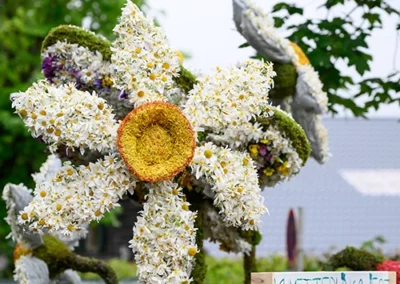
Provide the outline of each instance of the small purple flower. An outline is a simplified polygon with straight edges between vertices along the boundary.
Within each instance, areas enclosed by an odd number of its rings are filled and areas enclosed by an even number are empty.
[[[119,99],[123,100],[127,99],[128,95],[128,93],[124,90],[122,91],[121,91],[119,95]]]
[[[48,79],[51,83],[54,76],[54,70],[53,63],[54,57],[50,56],[49,57],[45,57],[42,63],[42,70],[45,77],[47,79]]]
[[[272,153],[269,153],[266,157],[265,155],[265,160],[269,162],[270,162],[273,156]]]
[[[102,79],[97,79],[93,82],[95,83],[93,84],[96,88],[101,89],[103,87],[102,83]]]
[[[261,146],[260,144],[259,152],[261,156],[265,156],[267,153],[267,146],[263,144]]]

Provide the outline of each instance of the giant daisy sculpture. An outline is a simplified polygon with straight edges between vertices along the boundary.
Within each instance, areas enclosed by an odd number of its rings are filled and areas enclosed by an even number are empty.
[[[275,185],[298,173],[310,154],[310,146],[303,130],[287,113],[270,105],[268,100],[275,73],[271,64],[260,61],[248,61],[239,66],[217,67],[213,73],[197,78],[181,66],[177,52],[169,46],[164,33],[131,2],[127,1],[118,25],[113,29],[118,38],[112,43],[90,32],[73,26],[61,26],[52,30],[44,41],[42,53],[43,61],[42,68],[46,79],[36,83],[26,91],[12,94],[12,104],[34,137],[48,144],[49,151],[63,159],[63,165],[52,179],[36,183],[34,199],[20,213],[18,219],[21,224],[41,234],[60,234],[67,238],[74,238],[85,232],[85,225],[94,220],[100,220],[104,214],[119,205],[117,201],[129,194],[143,204],[143,209],[134,226],[130,246],[133,250],[138,267],[139,280],[144,283],[202,283],[205,274],[203,244],[204,237],[221,242],[221,248],[254,256],[254,246],[259,240],[257,231],[261,223],[261,217],[267,212],[261,192],[262,187]]]
[[[323,91],[323,87],[318,74],[311,65],[309,60],[303,51],[296,43],[292,42],[281,36],[274,26],[274,20],[271,15],[265,13],[260,9],[250,0],[233,0],[234,22],[239,33],[246,39],[248,44],[252,47],[261,55],[274,63],[274,67],[278,75],[276,79],[276,88],[270,94],[270,98],[273,103],[281,105],[283,109],[292,113],[293,117],[302,127],[305,131],[310,142],[312,150],[312,157],[321,164],[325,163],[328,159],[329,155],[327,131],[322,123],[322,116],[327,110],[328,99],[327,94]]]

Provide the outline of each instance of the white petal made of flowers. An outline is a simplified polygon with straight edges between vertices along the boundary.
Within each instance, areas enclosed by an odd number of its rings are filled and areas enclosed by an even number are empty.
[[[6,203],[7,213],[6,222],[10,225],[11,229],[10,235],[15,242],[21,242],[25,247],[34,249],[42,244],[42,239],[40,235],[36,234],[30,232],[25,230],[18,222],[19,212],[23,210],[31,201],[33,198],[31,189],[30,190],[22,184],[17,185],[9,183],[4,187],[2,197]]]
[[[264,200],[258,181],[257,171],[253,161],[248,154],[216,146],[210,142],[204,145],[196,148],[194,157],[191,166],[197,178],[205,177],[211,186],[211,189],[215,192],[214,203],[227,226],[239,227],[245,230],[254,230],[258,228],[261,222],[261,216],[267,212],[267,208],[263,205]]]
[[[251,9],[255,14],[257,16],[263,17],[266,22],[269,26],[274,26],[274,19],[271,17],[267,15],[258,7],[256,5],[253,1],[249,0],[233,0],[233,12],[234,20],[236,27],[240,34],[241,33],[242,33],[241,27],[242,23],[242,14],[248,10],[249,9]]]
[[[88,165],[84,166],[75,167],[69,162],[65,162],[62,168],[52,180],[36,185],[35,196],[19,217],[18,221],[23,224],[27,224],[32,229],[47,233],[64,235],[63,241],[76,239],[85,233],[87,224],[94,220],[100,220],[104,214],[113,208],[119,206],[118,201],[127,191],[132,191],[136,184],[136,179],[125,165],[123,161],[117,154],[113,154]]]
[[[244,253],[248,254],[252,249],[252,245],[247,242],[240,236],[236,227],[231,227],[227,226],[223,221],[222,217],[218,214],[215,208],[206,203],[204,211],[204,224],[208,224],[204,228],[204,232],[205,238],[213,242],[219,242],[228,248],[231,252],[240,253]]]
[[[35,183],[35,184],[39,184],[45,181],[48,181],[52,179],[62,167],[62,162],[58,157],[57,155],[52,154],[48,156],[46,161],[42,165],[38,173],[32,174],[33,179]]]
[[[52,284],[81,284],[82,282],[78,273],[72,270],[69,269],[65,271],[57,276],[52,282]]]
[[[206,131],[211,132],[214,139],[229,145],[234,148],[245,145],[252,140],[258,140],[262,134],[262,129],[257,123],[253,123],[251,120],[260,114],[268,103],[268,95],[269,91],[273,86],[273,77],[275,73],[272,68],[272,65],[261,61],[248,60],[243,66],[239,67],[221,68],[217,67],[215,73],[198,79],[198,83],[194,87],[190,94],[183,111],[191,122],[194,129],[198,132]]]
[[[50,284],[51,282],[49,275],[49,271],[46,263],[38,258],[29,256],[22,256],[15,262],[14,279],[18,284]]]
[[[328,134],[327,130],[322,123],[322,115],[310,113],[306,108],[294,107],[293,106],[292,111],[293,117],[303,128],[310,143],[311,149],[312,150],[311,155],[315,160],[321,164],[326,163],[330,155],[329,151],[328,140]]]
[[[184,195],[179,185],[170,181],[146,185],[149,189],[141,216],[139,216],[133,230],[134,234],[133,238],[130,242],[130,246],[135,254],[135,259],[138,266],[138,270],[139,280],[146,283],[152,283],[179,284],[186,281],[191,282],[190,276],[197,247],[195,241],[196,230],[193,225],[197,214],[189,210],[190,204],[184,200]]]
[[[323,91],[323,85],[320,80],[319,75],[314,69],[311,65],[302,65],[298,64],[296,65],[298,76],[296,87],[296,93],[293,99],[294,105],[299,105],[303,107],[313,111],[314,113],[321,114],[327,111],[328,99],[326,92]]]
[[[270,15],[264,14],[251,8],[243,12],[242,11],[241,29],[239,31],[249,44],[261,54],[270,60],[275,62],[282,63],[297,62],[298,57],[287,39],[279,35],[274,26],[274,22]]]
[[[93,151],[106,152],[115,149],[116,145],[116,136],[118,125],[114,118],[111,108],[106,104],[105,100],[93,94],[77,90],[72,84],[59,87],[51,86],[45,81],[40,81],[36,83],[25,92],[15,93],[12,96],[12,106],[23,119],[25,124],[29,129],[33,137],[41,139],[45,142],[50,145],[51,152],[55,152],[58,145],[65,145],[72,148],[79,148],[82,153],[88,148]]]
[[[136,106],[149,102],[166,100],[165,95],[170,89],[176,87],[173,78],[179,75],[180,68],[178,54],[168,45],[166,37],[161,29],[155,26],[153,20],[146,18],[136,5],[128,0],[126,5],[122,11],[122,16],[118,25],[113,29],[117,37],[111,49],[113,53],[111,60],[115,70],[113,80],[117,88],[127,92],[129,101]]]

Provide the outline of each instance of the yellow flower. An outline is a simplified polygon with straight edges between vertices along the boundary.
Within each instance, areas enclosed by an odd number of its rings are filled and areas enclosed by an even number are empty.
[[[292,42],[290,42],[291,47],[293,48],[295,52],[298,57],[298,63],[301,65],[310,65],[310,62],[308,58],[303,51],[296,43]]]
[[[138,178],[144,181],[155,182],[164,180],[168,180],[184,170],[191,161],[193,157],[196,144],[194,132],[188,120],[182,113],[179,108],[172,104],[161,102],[154,102],[145,104],[129,113],[120,125],[118,132],[118,148],[128,168],[132,170]]]
[[[265,139],[261,139],[260,142],[264,144],[268,144],[269,142],[269,140]]]
[[[289,175],[291,171],[290,172],[290,168],[288,168],[288,163],[286,160],[283,164],[278,167],[278,170],[282,175],[287,176]]]
[[[263,173],[267,176],[272,176],[274,174],[275,170],[271,168],[268,168],[264,169]]]
[[[258,156],[259,145],[258,145],[253,144],[249,146],[249,150],[252,157],[255,158]]]

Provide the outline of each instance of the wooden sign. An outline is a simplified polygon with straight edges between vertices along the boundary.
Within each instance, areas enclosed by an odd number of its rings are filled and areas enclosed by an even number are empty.
[[[372,271],[346,271],[344,272],[279,272],[257,273],[251,273],[251,284],[396,284],[396,272]]]

